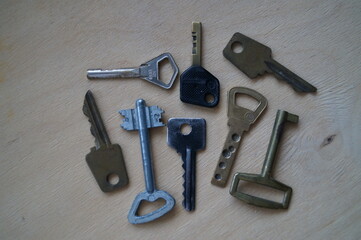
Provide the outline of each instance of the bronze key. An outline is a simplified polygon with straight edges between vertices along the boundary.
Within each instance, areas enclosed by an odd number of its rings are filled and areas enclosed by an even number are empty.
[[[285,81],[291,85],[295,91],[300,92],[316,92],[317,88],[312,85],[273,59],[271,55],[271,49],[264,45],[240,33],[235,33],[223,51],[224,57],[228,59],[232,63],[250,78],[255,78],[260,75],[263,75],[265,72],[272,73],[279,79]],[[239,43],[243,48],[240,52],[236,52],[233,45]]]
[[[214,185],[221,187],[225,187],[238,149],[240,144],[241,139],[243,132],[248,131],[250,126],[255,122],[265,109],[267,105],[267,100],[264,96],[257,92],[251,89],[242,87],[235,87],[230,90],[228,94],[228,120],[229,132],[222,152],[213,175],[211,183]],[[242,94],[247,95],[254,98],[259,101],[259,105],[255,111],[252,111],[246,108],[241,107],[236,104],[236,98],[237,94]]]
[[[110,192],[120,188],[128,184],[128,177],[121,149],[118,144],[111,144],[111,143],[102,120],[95,101],[91,91],[86,92],[83,108],[83,112],[88,118],[91,125],[91,132],[95,139],[95,145],[97,146],[91,148],[91,152],[86,155],[86,161],[94,176],[99,186],[103,192]],[[113,183],[111,177],[118,181]]]
[[[249,204],[261,207],[277,209],[282,208],[288,208],[292,193],[292,188],[282,183],[277,181],[273,178],[271,174],[273,165],[277,151],[278,145],[280,140],[283,133],[284,124],[287,122],[296,123],[298,122],[298,116],[287,112],[286,111],[278,110],[273,129],[270,141],[261,174],[237,173],[234,175],[230,190],[230,194],[235,197]],[[284,192],[283,202],[281,203],[250,195],[237,190],[240,180],[247,182],[258,184]]]

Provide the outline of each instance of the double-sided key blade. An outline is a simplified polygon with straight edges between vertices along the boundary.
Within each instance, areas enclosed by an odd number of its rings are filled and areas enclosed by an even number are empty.
[[[95,141],[96,149],[99,149],[100,145],[108,145],[108,147],[111,143],[107,133],[101,117],[97,106],[95,100],[91,91],[90,90],[86,93],[83,108],[83,113],[88,117],[89,121],[91,124],[91,132],[94,137],[95,137]]]
[[[85,96],[83,111],[91,124],[91,132],[95,139],[95,147],[91,148],[91,152],[86,155],[86,161],[94,176],[99,186],[103,192],[111,192],[128,184],[128,176],[126,170],[121,148],[118,144],[111,144],[110,140],[107,133],[94,98],[91,91],[88,91]],[[118,182],[113,182],[113,178]]]
[[[251,78],[255,78],[260,75],[263,75],[265,72],[272,73],[279,79],[284,81],[291,85],[294,90],[298,92],[316,92],[317,88],[312,85],[285,67],[273,59],[271,55],[271,49],[264,45],[240,33],[235,33],[223,51],[223,56],[227,59],[249,77]],[[234,47],[236,43],[242,45],[242,49],[240,52],[236,52]]]
[[[182,166],[184,169],[184,176],[183,174],[184,181],[183,185],[184,189],[183,195],[184,199],[183,204],[184,208],[188,211],[192,211],[195,209],[196,169],[196,151],[205,148],[206,142],[206,122],[204,119],[178,118],[171,118],[168,122],[168,137],[167,139],[168,145],[176,149],[177,152],[181,154],[183,162]],[[185,127],[191,128],[190,132],[184,132]]]

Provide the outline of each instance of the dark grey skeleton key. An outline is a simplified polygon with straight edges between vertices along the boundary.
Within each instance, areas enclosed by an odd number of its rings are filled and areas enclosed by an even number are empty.
[[[223,51],[223,56],[227,59],[238,68],[245,74],[250,78],[255,78],[260,75],[262,75],[266,72],[275,74],[275,77],[286,82],[291,85],[294,90],[298,92],[316,92],[317,88],[312,85],[273,59],[271,55],[271,49],[264,45],[240,33],[235,33]],[[241,45],[243,49],[239,52],[235,52],[233,46],[237,43]]]
[[[196,151],[205,148],[206,142],[206,120],[199,118],[194,119],[188,118],[171,118],[168,122],[168,138],[167,140],[168,144],[177,150],[177,152],[181,154],[183,162],[183,167],[185,171],[184,176],[183,174],[184,181],[183,185],[184,189],[183,196],[184,197],[183,204],[184,208],[188,211],[192,211],[195,209],[196,167]],[[191,127],[191,131],[188,133],[182,133],[182,126],[187,126]]]

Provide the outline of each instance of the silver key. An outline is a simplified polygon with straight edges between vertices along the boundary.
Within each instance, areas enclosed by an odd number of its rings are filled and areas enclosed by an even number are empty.
[[[152,106],[148,107],[143,99],[138,99],[136,102],[136,109],[121,110],[120,114],[124,116],[123,123],[121,127],[126,130],[138,130],[139,132],[140,142],[142,155],[144,175],[146,188],[146,191],[140,193],[136,196],[128,215],[128,221],[133,224],[138,224],[152,221],[164,215],[174,208],[175,203],[174,199],[168,192],[156,189],[153,171],[148,127],[149,128],[165,126],[161,121],[161,116],[164,111],[157,106]],[[144,201],[153,202],[158,199],[164,199],[165,203],[162,207],[150,213],[143,215],[138,215],[138,209],[141,202]]]
[[[142,64],[138,67],[130,68],[122,68],[109,70],[97,69],[89,69],[87,72],[87,77],[89,80],[98,79],[105,79],[128,78],[140,78],[150,82],[158,86],[166,89],[170,89],[172,87],[173,83],[177,76],[179,71],[178,67],[170,53],[164,53],[159,56],[147,62]],[[168,59],[171,66],[173,70],[173,75],[168,83],[161,81],[159,77],[159,63],[166,59]]]

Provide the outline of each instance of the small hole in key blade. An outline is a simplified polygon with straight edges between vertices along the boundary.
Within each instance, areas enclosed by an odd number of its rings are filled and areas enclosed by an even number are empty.
[[[235,152],[235,148],[232,146],[231,146],[227,149],[232,153],[234,153]]]
[[[236,133],[235,132],[232,136],[232,140],[235,142],[239,142],[240,140],[240,135]]]
[[[211,94],[206,94],[205,99],[206,102],[210,104],[214,102],[215,100],[214,96]]]
[[[240,53],[244,50],[243,46],[240,42],[236,41],[232,43],[231,48],[234,53]]]
[[[189,135],[191,133],[192,129],[191,125],[187,124],[182,124],[180,128],[181,133],[184,135]]]
[[[260,104],[261,103],[254,98],[245,94],[237,93],[235,96],[235,104],[240,107],[248,109],[252,111],[255,111],[258,107]]]
[[[141,202],[138,208],[136,215],[139,216],[145,215],[154,211],[160,208],[165,205],[165,200],[161,198],[159,198],[153,202],[149,202],[144,200],[142,201]]]
[[[113,173],[111,175],[110,173],[107,177],[107,182],[112,185],[114,185],[118,184],[119,180],[120,180],[118,175]]]
[[[219,168],[224,169],[226,168],[226,163],[224,162],[220,162],[219,164]]]
[[[223,150],[222,153],[223,157],[228,158],[230,158],[231,154],[231,152],[227,149]]]
[[[162,60],[158,63],[158,66],[159,76],[158,76],[160,81],[166,84],[168,84],[170,81],[173,75],[173,69],[168,58],[166,58]]]
[[[272,201],[282,203],[283,201],[284,196],[285,192],[270,187],[255,183],[240,180],[240,181],[237,187],[237,192],[241,192],[255,197],[261,198]]]
[[[216,180],[220,181],[222,178],[220,174],[217,174],[214,176]]]

